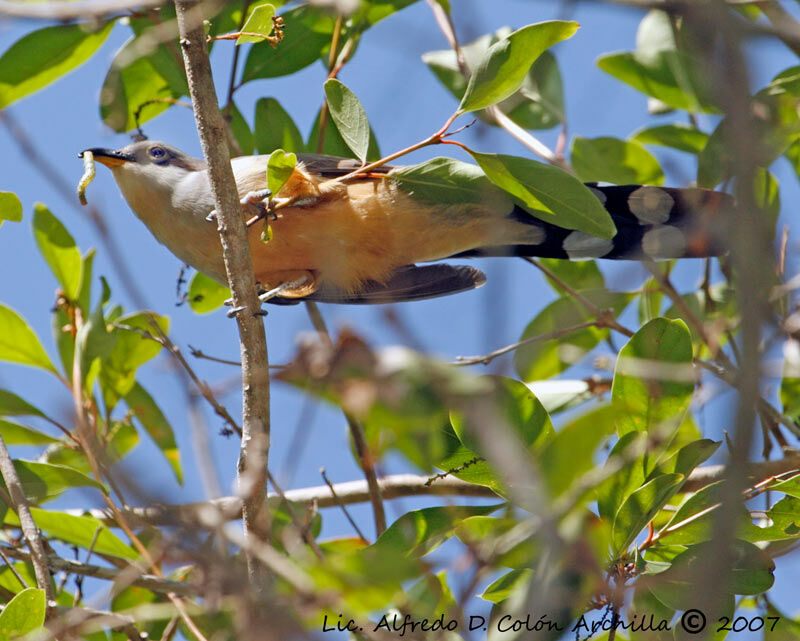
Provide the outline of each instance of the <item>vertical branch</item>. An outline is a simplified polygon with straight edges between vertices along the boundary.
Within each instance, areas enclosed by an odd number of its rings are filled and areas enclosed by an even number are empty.
[[[49,603],[55,599],[46,554],[39,531],[33,518],[18,475],[4,440],[0,437],[0,472],[9,492],[11,502],[11,506],[19,518],[23,534],[31,553],[31,560],[39,589],[44,589],[49,610]]]
[[[269,387],[268,364],[265,330],[259,313],[260,309],[247,237],[227,146],[219,143],[225,140],[225,126],[218,105],[202,26],[198,21],[191,25],[187,19],[187,11],[197,4],[197,0],[176,0],[175,4],[187,78],[204,155],[209,167],[209,176],[214,196],[224,261],[235,308],[244,308],[237,314],[242,367],[243,410],[242,437],[238,470],[239,492],[243,500],[243,524],[248,551],[258,547],[258,540],[267,537],[269,526],[266,498],[269,437]],[[248,552],[247,557],[249,579],[254,590],[261,591],[265,588],[265,571],[255,555]]]

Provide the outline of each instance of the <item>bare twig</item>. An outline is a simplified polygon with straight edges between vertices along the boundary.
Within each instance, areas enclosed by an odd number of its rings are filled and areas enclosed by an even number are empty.
[[[199,4],[196,0],[176,0],[175,5],[187,77],[204,155],[209,167],[209,176],[213,190],[226,273],[231,289],[234,307],[247,310],[237,314],[241,348],[243,400],[242,441],[239,462],[239,490],[243,497],[243,522],[245,537],[248,541],[268,538],[269,518],[266,500],[267,467],[269,444],[269,382],[266,337],[261,317],[255,313],[260,309],[247,236],[240,212],[239,197],[233,175],[227,146],[218,143],[225,138],[225,123],[219,111],[203,29],[187,21],[187,14]],[[261,594],[266,587],[265,566],[248,554],[248,572],[252,589]]]
[[[157,6],[163,3],[163,0],[87,0],[80,2],[50,2],[46,3],[12,2],[5,0],[0,0],[0,15],[22,18],[28,18],[65,21],[79,19],[96,18],[116,14],[130,10]]]
[[[333,499],[338,505],[344,514],[350,524],[358,535],[361,540],[368,541],[357,524],[348,511],[343,501],[339,497],[333,483],[328,478],[325,468],[321,468],[320,473],[328,487],[331,495]]]
[[[50,604],[54,599],[51,574],[48,567],[46,555],[40,532],[32,516],[29,505],[20,480],[4,440],[0,435],[0,473],[8,489],[12,508],[19,518],[21,529],[31,553],[30,560],[33,565],[38,587],[44,590],[49,610]]]

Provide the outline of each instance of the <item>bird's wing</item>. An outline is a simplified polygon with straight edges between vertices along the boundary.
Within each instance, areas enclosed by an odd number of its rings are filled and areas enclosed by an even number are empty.
[[[319,302],[345,304],[380,304],[421,300],[462,292],[482,286],[486,281],[485,274],[480,270],[464,265],[433,264],[422,266],[410,265],[397,269],[390,279],[384,283],[370,281],[357,293],[351,293],[320,290],[304,298],[288,298],[276,297],[268,302],[281,305],[295,304],[305,300],[311,300]]]
[[[359,160],[320,154],[298,154],[297,157],[311,173],[317,174],[326,178],[332,178],[345,175],[361,167],[362,165]],[[386,174],[396,167],[384,165],[371,171],[370,174]]]

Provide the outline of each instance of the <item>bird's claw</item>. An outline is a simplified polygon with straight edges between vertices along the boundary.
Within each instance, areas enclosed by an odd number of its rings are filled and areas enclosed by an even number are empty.
[[[279,295],[285,291],[298,288],[308,283],[309,277],[304,275],[295,280],[285,282],[278,286],[269,290],[259,293],[258,299],[263,303]]]
[[[256,209],[258,218],[262,218],[268,215],[273,219],[277,218],[274,214],[269,211],[270,198],[272,194],[271,190],[267,189],[249,191],[240,201],[241,207],[251,207]],[[213,209],[204,219],[209,222],[217,222],[217,210]]]

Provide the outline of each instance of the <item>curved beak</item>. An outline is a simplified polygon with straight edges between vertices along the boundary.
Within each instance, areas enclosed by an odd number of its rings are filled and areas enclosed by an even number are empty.
[[[79,157],[83,157],[84,153],[88,151],[92,153],[96,161],[100,162],[110,168],[118,167],[122,165],[126,162],[133,162],[135,159],[133,155],[119,150],[114,150],[103,148],[90,148],[79,153]]]

